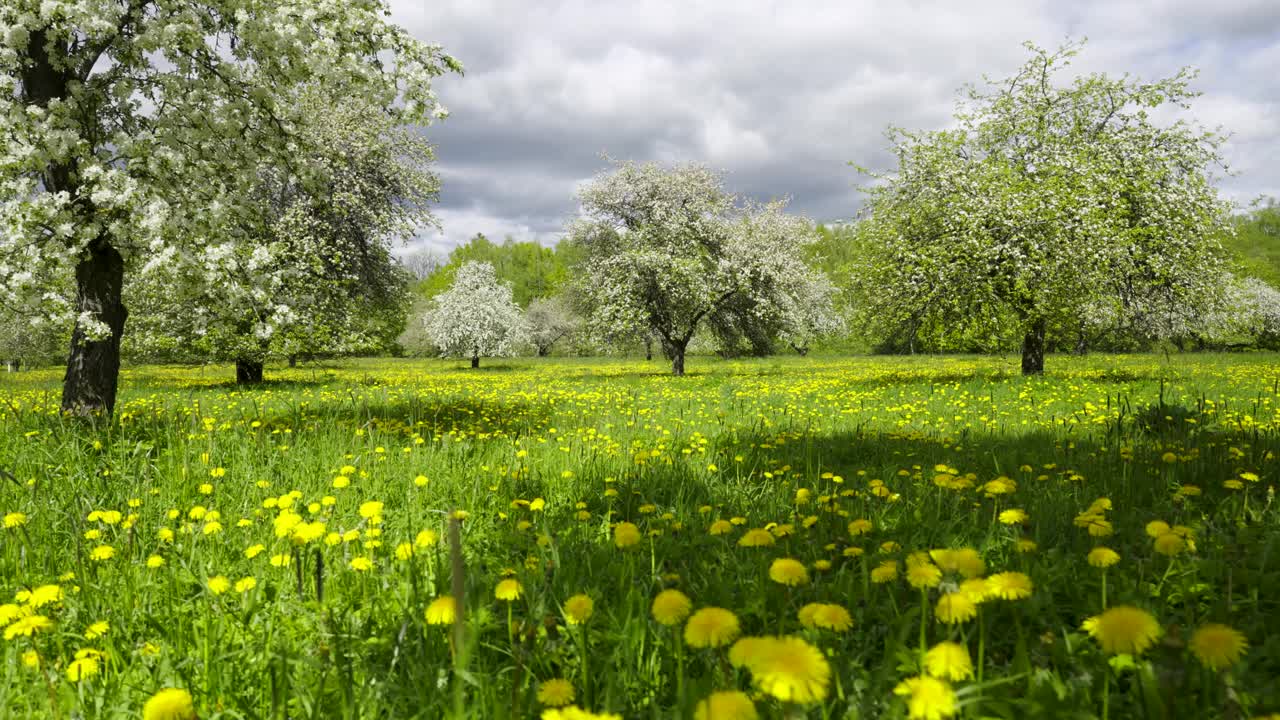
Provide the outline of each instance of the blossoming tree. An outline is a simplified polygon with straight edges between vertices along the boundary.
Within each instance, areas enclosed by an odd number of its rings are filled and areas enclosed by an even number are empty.
[[[427,332],[443,357],[470,357],[472,368],[478,368],[481,357],[505,356],[512,354],[522,340],[524,323],[519,306],[514,302],[511,285],[498,281],[493,266],[487,263],[471,261],[458,268],[450,288],[433,299],[425,321]]]
[[[1157,108],[1186,109],[1196,94],[1189,89],[1190,71],[1150,83],[1093,73],[1060,87],[1054,80],[1080,48],[1070,44],[1053,53],[1028,45],[1032,57],[1015,76],[966,93],[955,129],[930,132],[892,131],[899,170],[870,186],[869,222],[876,249],[863,280],[868,314],[912,331],[928,326],[979,335],[1012,325],[1022,337],[1022,373],[1043,373],[1047,328],[1077,326],[1086,310],[1105,302],[1123,314],[1130,297],[1159,298],[1166,306],[1208,304],[1218,292],[1222,252],[1216,238],[1226,228],[1227,206],[1218,197],[1209,175],[1219,162],[1220,138],[1182,120],[1161,124],[1152,117]]]
[[[668,169],[655,164],[622,163],[585,186],[579,195],[583,213],[570,227],[570,241],[579,247],[579,294],[591,309],[589,321],[601,336],[621,336],[644,328],[656,335],[672,360],[673,375],[684,375],[686,350],[702,323],[735,315],[734,307],[759,318],[776,317],[796,302],[800,280],[816,274],[804,262],[804,249],[817,239],[812,226],[806,219],[784,213],[784,203],[743,203],[723,189],[721,175],[693,163]]]
[[[330,96],[329,89],[309,88],[296,101],[307,105],[309,115],[324,119],[301,129],[307,151],[296,154],[288,164],[264,163],[240,206],[245,210],[227,226],[221,240],[176,256],[134,285],[145,291],[127,295],[138,316],[128,338],[130,346],[163,351],[165,344],[177,343],[185,352],[235,361],[240,382],[261,381],[265,359],[306,354],[375,351],[386,348],[403,329],[408,299],[409,275],[391,255],[391,241],[410,237],[421,225],[435,222],[426,206],[437,197],[439,181],[428,169],[433,150],[416,128],[400,126],[381,108]],[[175,287],[186,295],[184,303],[171,302]]]
[[[268,3],[206,0],[12,0],[0,6],[0,116],[6,131],[0,135],[0,301],[44,313],[61,313],[75,322],[61,400],[64,410],[78,414],[111,413],[116,397],[122,335],[128,314],[124,302],[125,281],[181,251],[200,252],[242,207],[265,156],[286,162],[308,142],[300,129],[322,119],[306,115],[292,99],[298,88],[320,78],[350,97],[378,106],[401,121],[425,123],[443,113],[431,89],[430,79],[460,66],[437,47],[421,43],[385,19],[389,8],[383,0],[280,0]],[[40,279],[74,276],[74,302],[64,308],[60,293]]]

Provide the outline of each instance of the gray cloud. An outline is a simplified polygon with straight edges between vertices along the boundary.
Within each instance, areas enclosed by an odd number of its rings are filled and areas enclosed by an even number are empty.
[[[794,210],[823,222],[852,217],[862,202],[855,185],[864,181],[847,162],[890,170],[884,131],[888,125],[925,129],[949,124],[958,88],[987,76],[1004,77],[1024,62],[1023,40],[1053,48],[1068,37],[1090,39],[1072,68],[1152,78],[1171,75],[1186,64],[1201,70],[1194,118],[1235,133],[1226,151],[1235,175],[1220,182],[1225,194],[1242,202],[1260,194],[1280,195],[1280,55],[1280,4],[1270,0],[1125,0],[1064,3],[1016,0],[983,2],[767,1],[640,2],[452,0],[427,4],[416,0],[392,0],[393,18],[421,39],[441,44],[467,66],[466,76],[442,78],[436,88],[452,115],[426,132],[437,148],[444,187],[438,212],[444,231],[422,233],[415,245],[444,252],[477,232],[554,242],[575,209],[574,188],[605,167],[602,155],[635,160],[697,160],[727,171],[730,189],[763,199],[789,195]]]

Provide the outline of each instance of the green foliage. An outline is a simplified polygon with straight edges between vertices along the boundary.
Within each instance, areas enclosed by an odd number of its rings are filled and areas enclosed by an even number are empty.
[[[1280,288],[1280,205],[1274,198],[1257,208],[1234,219],[1234,233],[1224,236],[1223,243],[1234,255],[1237,275],[1257,278],[1276,288]]]
[[[512,287],[514,301],[524,309],[533,299],[550,297],[556,294],[565,283],[568,275],[568,264],[566,258],[566,242],[549,248],[535,241],[518,241],[508,236],[501,244],[495,243],[481,233],[477,233],[474,237],[451,252],[447,263],[430,273],[417,287],[418,292],[425,297],[430,298],[442,293],[452,285],[455,273],[465,262],[486,262],[494,267],[499,281],[509,283]]]

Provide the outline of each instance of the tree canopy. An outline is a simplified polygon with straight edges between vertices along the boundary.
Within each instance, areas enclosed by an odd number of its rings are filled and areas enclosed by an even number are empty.
[[[5,129],[0,146],[0,301],[34,315],[57,314],[75,323],[63,392],[63,409],[79,414],[110,413],[114,406],[126,312],[123,298],[127,278],[216,241],[229,220],[253,210],[244,204],[267,156],[285,164],[309,142],[301,129],[324,120],[292,100],[300,88],[318,81],[341,91],[345,97],[381,108],[399,122],[425,124],[444,113],[431,89],[431,78],[461,67],[437,47],[420,42],[386,19],[388,6],[380,0],[284,0],[268,3],[245,3],[228,0],[16,0],[0,5],[0,113]],[[73,279],[76,288],[70,304],[58,289]]]
[[[443,357],[470,357],[472,368],[479,367],[480,358],[511,355],[523,339],[523,320],[520,308],[514,303],[511,285],[498,281],[493,265],[469,260],[458,268],[449,289],[433,298],[425,319],[427,333]]]
[[[1189,70],[1151,83],[1093,73],[1059,86],[1054,79],[1080,49],[1072,44],[1053,52],[1027,45],[1032,57],[1014,76],[966,91],[953,129],[927,132],[892,130],[897,174],[877,175],[870,191],[868,226],[874,250],[862,275],[869,314],[911,336],[932,328],[983,335],[1011,327],[1023,338],[1023,373],[1042,373],[1046,331],[1081,324],[1089,314],[1103,311],[1135,318],[1152,332],[1171,331],[1185,308],[1208,305],[1221,290],[1221,248],[1216,239],[1226,229],[1227,209],[1210,182],[1219,160],[1220,137],[1183,120],[1159,125],[1152,112],[1166,105],[1185,110],[1194,98]]]

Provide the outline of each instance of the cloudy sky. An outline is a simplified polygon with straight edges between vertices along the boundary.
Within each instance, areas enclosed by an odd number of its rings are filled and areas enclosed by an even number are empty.
[[[436,88],[452,116],[427,130],[437,148],[443,190],[438,212],[444,231],[423,233],[415,246],[443,253],[478,232],[554,243],[575,209],[574,188],[605,168],[604,154],[621,159],[701,162],[726,170],[729,189],[759,198],[791,197],[793,210],[822,222],[856,215],[862,201],[850,161],[889,170],[885,127],[936,128],[948,125],[960,85],[1009,75],[1025,61],[1024,40],[1052,49],[1068,38],[1089,40],[1071,69],[1159,79],[1188,64],[1200,70],[1195,118],[1234,133],[1226,152],[1234,175],[1221,181],[1225,194],[1245,203],[1260,194],[1280,196],[1280,3],[1275,0],[1070,0],[952,0],[708,1],[392,0],[394,19],[421,39],[441,44],[467,67],[465,76],[441,79]]]

